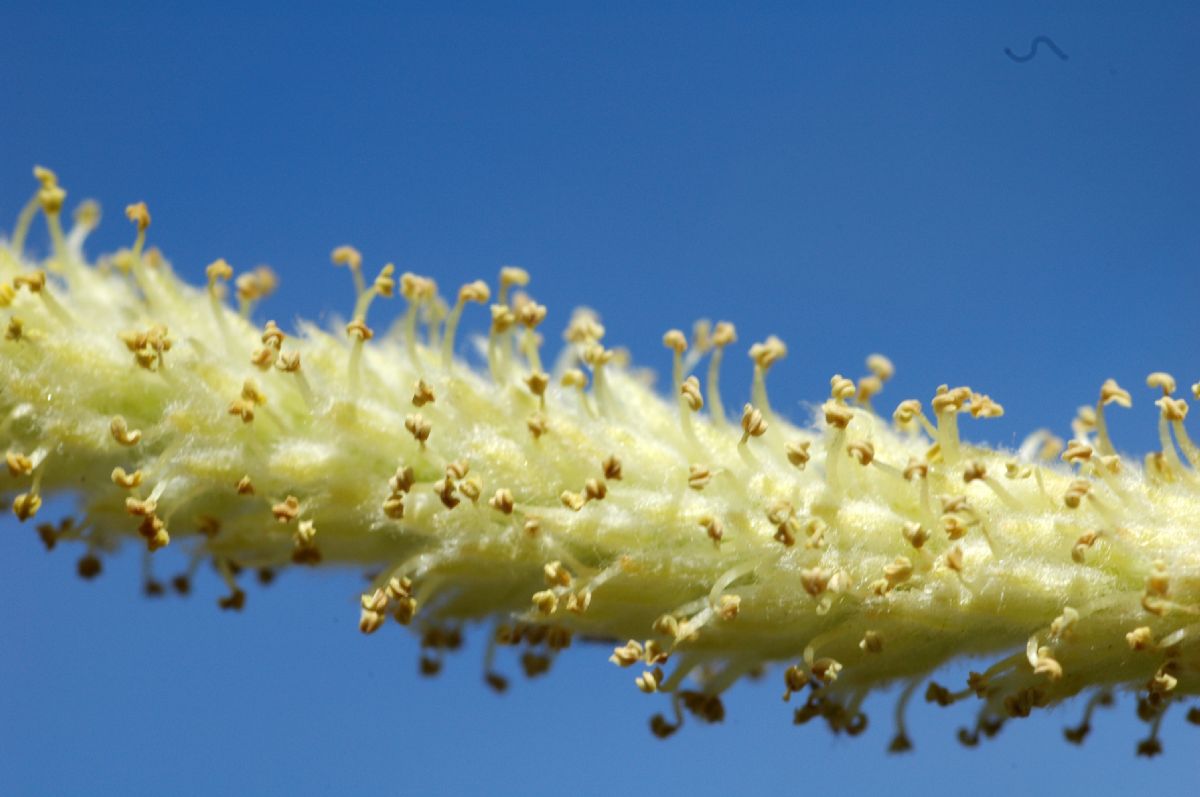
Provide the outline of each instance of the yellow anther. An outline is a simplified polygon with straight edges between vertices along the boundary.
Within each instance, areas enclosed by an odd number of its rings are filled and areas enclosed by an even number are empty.
[[[288,523],[296,519],[300,513],[300,506],[299,501],[295,495],[288,495],[283,501],[275,504],[271,507],[271,511],[276,520],[281,523]]]
[[[969,387],[962,386],[951,389],[946,385],[942,385],[937,388],[935,397],[932,401],[933,410],[937,413],[958,413],[971,397],[972,393]]]
[[[784,358],[787,354],[787,347],[778,337],[771,335],[764,342],[752,344],[749,355],[757,367],[765,371],[778,361]]]
[[[310,547],[314,544],[316,536],[315,522],[310,519],[300,521],[296,530],[293,535],[293,539],[294,545],[298,548]]]
[[[9,283],[0,283],[0,307],[7,307],[11,305],[16,295],[16,289]]]
[[[150,226],[151,218],[145,201],[128,205],[125,209],[125,214],[128,220],[136,225],[139,232],[143,232]]]
[[[631,638],[626,644],[620,647],[614,648],[612,655],[609,657],[609,661],[623,668],[627,668],[641,661],[644,654],[644,649],[641,643]]]
[[[141,470],[135,470],[132,474],[128,473],[121,467],[115,467],[111,474],[111,480],[118,486],[124,489],[133,489],[141,485],[143,480],[143,474]]]
[[[714,544],[719,546],[724,534],[724,529],[723,525],[719,519],[709,515],[704,515],[698,519],[699,526],[704,529],[705,533]]]
[[[540,397],[544,396],[550,380],[549,376],[546,372],[536,371],[527,376],[523,381],[533,395]]]
[[[417,407],[422,407],[427,404],[435,402],[436,397],[432,387],[422,379],[419,379],[414,388],[414,393],[411,400],[413,405]]]
[[[395,267],[393,263],[388,263],[383,266],[373,282],[372,287],[376,294],[385,298],[390,298],[394,296],[395,292],[395,281],[394,277]]]
[[[741,421],[741,427],[743,431],[741,442],[744,443],[751,437],[760,437],[767,431],[768,425],[761,412],[752,405],[748,403],[744,405]]]
[[[1162,417],[1166,420],[1171,422],[1182,421],[1186,418],[1188,411],[1188,405],[1184,399],[1174,399],[1167,396],[1163,396],[1154,403],[1160,408]]]
[[[536,441],[539,438],[548,431],[548,424],[545,416],[536,413],[527,419],[526,426]]]
[[[463,479],[469,472],[470,469],[468,460],[457,460],[447,464],[445,471],[447,478],[458,480]]]
[[[240,418],[243,422],[248,424],[255,419],[254,402],[242,398],[238,398],[230,402],[227,408],[227,414]]]
[[[1033,471],[1031,466],[1019,464],[1017,461],[1009,461],[1004,464],[1006,469],[1005,476],[1009,479],[1024,479],[1030,477]]]
[[[516,315],[517,321],[523,326],[531,330],[535,328],[545,319],[547,312],[547,308],[533,301],[529,301],[518,308]]]
[[[689,467],[688,480],[688,487],[698,491],[703,489],[710,482],[712,475],[708,467],[698,464],[691,464]]]
[[[256,384],[251,380],[245,380],[241,392],[241,398],[256,405],[264,405],[268,402],[265,395],[261,393]]]
[[[972,417],[988,419],[1002,417],[1004,414],[1003,406],[995,402],[987,395],[976,393],[972,393],[970,397],[969,410]]]
[[[660,685],[664,679],[664,675],[661,669],[656,667],[654,670],[644,672],[635,679],[635,683],[640,690],[645,693],[653,693],[658,691]]]
[[[541,531],[541,519],[537,517],[528,517],[523,524],[523,530],[527,536],[532,537],[536,536]]]
[[[41,187],[37,194],[39,204],[44,212],[51,215],[59,213],[66,199],[66,191],[57,185],[49,185]]]
[[[1162,390],[1164,396],[1169,396],[1175,392],[1177,386],[1174,377],[1167,373],[1163,372],[1153,372],[1146,377],[1146,386],[1152,389],[1157,388]]]
[[[1132,406],[1132,400],[1129,392],[1121,388],[1117,382],[1113,379],[1109,378],[1102,384],[1100,395],[1100,401],[1101,405],[1106,406],[1111,403],[1115,403],[1122,407],[1129,408]]]
[[[622,462],[614,455],[610,455],[602,461],[601,466],[603,472],[606,479],[617,481],[622,480]]]
[[[170,538],[164,523],[157,515],[151,514],[145,517],[138,528],[138,533],[147,541],[147,549],[151,552],[158,550],[169,544]]]
[[[490,306],[491,320],[491,330],[493,334],[501,334],[508,331],[516,322],[516,317],[512,311],[508,306],[499,304],[493,304]]]
[[[921,524],[913,521],[906,521],[903,526],[901,532],[904,539],[911,544],[914,549],[921,549],[928,540],[930,535]]]
[[[354,271],[361,269],[362,255],[355,247],[348,245],[342,245],[331,251],[331,260],[334,265],[339,266],[345,266]]]
[[[913,573],[913,566],[911,561],[906,557],[902,556],[898,556],[891,564],[884,566],[883,571],[889,590],[909,580]]]
[[[714,348],[722,348],[737,341],[736,328],[732,323],[724,321],[719,321],[714,327],[711,334],[711,343]]]
[[[16,478],[30,475],[33,470],[33,462],[29,457],[21,453],[12,451],[8,451],[5,458],[7,467],[9,472],[12,477]]]
[[[374,336],[374,332],[365,322],[360,319],[356,319],[347,324],[345,328],[347,335],[361,342],[371,340]]]
[[[57,175],[53,170],[36,164],[33,168],[33,175],[43,188],[57,186]]]
[[[301,369],[301,356],[299,352],[286,352],[280,354],[276,363],[276,367],[281,371],[288,373],[298,373]]]
[[[951,513],[946,513],[941,516],[940,521],[942,526],[948,537],[951,541],[960,539],[965,536],[968,530],[968,526],[959,515]]]
[[[580,511],[586,503],[586,499],[582,494],[570,491],[563,491],[560,495],[560,501],[564,507],[576,512]]]
[[[601,345],[597,343],[587,344],[582,353],[582,358],[586,364],[594,369],[610,362],[614,356],[614,352],[605,348]]]
[[[23,522],[36,514],[42,503],[40,496],[36,493],[21,493],[13,500],[13,512],[20,521]]]
[[[257,266],[253,271],[239,275],[235,280],[235,285],[238,298],[243,303],[255,302],[272,294],[278,285],[278,279],[273,270],[266,266]]]
[[[786,444],[785,449],[786,456],[790,464],[803,471],[811,457],[810,450],[811,445],[810,441],[795,441],[790,443]]]
[[[514,266],[505,266],[501,268],[499,277],[502,289],[506,289],[511,286],[523,287],[528,285],[530,281],[530,275],[525,269]]]
[[[963,475],[963,479],[964,483],[968,483],[986,478],[987,472],[986,468],[983,463],[977,460],[973,460],[968,462],[964,468]]]
[[[688,345],[686,337],[682,331],[677,329],[672,329],[663,335],[663,345],[667,348],[672,350],[677,354],[682,354],[687,351]]]
[[[794,665],[788,667],[784,673],[784,678],[786,690],[783,696],[783,701],[789,701],[792,694],[799,692],[805,688],[809,682],[809,677],[807,673],[798,666]]]
[[[110,423],[110,431],[114,439],[120,444],[126,446],[132,446],[137,444],[142,438],[142,431],[128,428],[126,420],[121,416],[115,416]]]
[[[830,381],[831,389],[830,393],[831,399],[840,402],[847,400],[854,397],[856,393],[856,388],[853,381],[839,374],[835,374]]]
[[[564,567],[560,561],[553,561],[544,565],[543,572],[545,582],[548,587],[570,587],[572,580],[570,572]]]
[[[90,230],[94,229],[98,226],[101,216],[101,208],[99,203],[93,199],[86,199],[77,206],[72,215],[74,223],[79,226]]]
[[[1093,448],[1080,440],[1071,440],[1066,449],[1061,456],[1062,460],[1072,464],[1078,464],[1090,460],[1093,453]]]
[[[213,288],[219,282],[226,282],[233,278],[233,269],[227,261],[223,258],[210,263],[205,270],[209,288]]]
[[[382,504],[382,508],[385,515],[391,519],[398,520],[404,517],[405,506],[404,493],[392,493]]]
[[[915,399],[908,399],[900,402],[893,414],[893,419],[901,428],[909,427],[921,412],[921,403]]]
[[[420,445],[423,450],[431,432],[431,425],[421,414],[417,413],[406,416],[405,423],[405,428]]]
[[[870,442],[864,441],[855,441],[847,445],[847,453],[862,466],[868,466],[874,459],[875,454],[874,447]]]
[[[928,476],[929,465],[914,458],[910,458],[903,472],[903,477],[908,481],[912,481],[917,478],[925,480]]]
[[[466,284],[461,287],[458,294],[458,301],[463,303],[470,302],[481,304],[486,304],[490,299],[490,290],[487,284],[481,280],[477,280]]]
[[[1152,632],[1149,627],[1144,626],[1135,629],[1125,635],[1126,640],[1129,647],[1132,651],[1143,651],[1151,649],[1156,646],[1155,640]]]
[[[587,376],[582,370],[575,368],[570,368],[563,372],[560,383],[563,387],[574,388],[581,390],[585,389],[587,385]]]
[[[1090,549],[1099,538],[1100,534],[1096,532],[1087,532],[1078,537],[1073,547],[1071,555],[1073,560],[1078,563],[1083,563],[1087,549]]]
[[[240,495],[253,495],[255,491],[252,481],[248,475],[244,475],[237,483],[235,486],[236,493]]]
[[[534,606],[540,614],[547,616],[554,614],[558,608],[558,598],[553,590],[543,590],[533,594],[532,598],[532,602]]]
[[[1166,597],[1169,591],[1169,577],[1166,570],[1166,563],[1160,560],[1154,561],[1154,570],[1146,577],[1145,594],[1158,597]]]
[[[848,407],[835,401],[831,400],[825,402],[822,406],[825,421],[830,426],[840,429],[846,429],[849,424],[853,419],[853,412]]]
[[[872,375],[863,377],[858,382],[856,399],[861,403],[866,403],[881,392],[883,388],[883,382],[877,377]]]
[[[704,404],[700,388],[700,384],[698,378],[694,376],[689,376],[680,387],[680,394],[684,402],[689,409],[694,412],[698,412],[703,408]]]
[[[736,618],[739,613],[741,600],[740,596],[730,594],[726,594],[721,596],[718,600],[714,610],[717,616],[724,621],[731,621]]]
[[[819,567],[801,570],[800,577],[801,584],[805,591],[811,596],[816,597],[825,592],[829,584],[832,574],[828,571]]]
[[[964,566],[964,552],[960,545],[956,545],[945,554],[945,562],[947,567],[951,570],[955,572],[961,573]]]
[[[866,361],[866,366],[872,373],[876,377],[882,382],[887,382],[894,376],[895,370],[893,363],[886,356],[876,353],[869,355]]]
[[[1037,648],[1034,658],[1033,667],[1034,674],[1043,674],[1047,676],[1049,680],[1054,681],[1061,679],[1063,675],[1063,669],[1060,663],[1053,657],[1051,648],[1044,646]]]
[[[1200,381],[1192,385],[1191,389],[1194,397],[1198,400],[1200,400]]]
[[[507,489],[502,488],[497,490],[493,496],[488,502],[492,508],[506,515],[512,514],[514,507],[514,500],[511,492]]]
[[[24,332],[24,327],[23,322],[20,318],[14,317],[9,320],[6,328],[5,337],[6,340],[16,342],[22,339]]]
[[[578,308],[573,313],[564,334],[564,339],[571,343],[580,344],[594,343],[602,339],[605,333],[605,329],[594,312],[586,308]]]

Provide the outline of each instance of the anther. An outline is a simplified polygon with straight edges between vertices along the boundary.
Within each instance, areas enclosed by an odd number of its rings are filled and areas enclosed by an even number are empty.
[[[844,405],[832,400],[824,403],[822,407],[824,418],[827,424],[832,427],[843,430],[847,428],[849,424],[853,419],[853,411]]]
[[[877,654],[882,652],[883,648],[883,638],[877,631],[871,630],[867,630],[859,643],[859,649],[866,653]]]
[[[811,457],[810,451],[811,441],[795,441],[786,444],[785,449],[786,456],[790,464],[800,470],[804,470]]]
[[[110,431],[112,436],[120,445],[127,446],[132,446],[137,444],[142,438],[142,431],[128,428],[126,420],[121,416],[115,416],[110,423]]]
[[[23,522],[36,514],[42,503],[41,497],[35,492],[20,493],[13,501],[13,512],[20,521]]]
[[[412,404],[417,407],[422,407],[426,404],[435,402],[436,398],[435,394],[431,386],[422,379],[419,379],[415,386],[412,398]]]
[[[236,493],[240,495],[253,495],[255,491],[252,481],[248,475],[244,475],[237,483],[235,486]]]
[[[626,644],[620,647],[614,648],[612,655],[609,657],[609,661],[623,668],[630,667],[642,660],[644,653],[644,649],[641,643],[631,638]]]
[[[545,416],[539,413],[536,413],[527,418],[526,425],[535,440],[540,439],[541,436],[547,432],[548,426]]]
[[[1083,441],[1073,439],[1068,444],[1066,449],[1061,456],[1062,460],[1071,464],[1079,464],[1087,461],[1091,459],[1093,453],[1093,449]]]
[[[488,502],[493,509],[506,515],[511,515],[514,508],[514,500],[510,491],[506,489],[502,488],[497,490],[493,496]]]
[[[929,532],[925,530],[921,524],[912,521],[904,522],[901,533],[905,540],[909,542],[914,549],[921,549],[930,536]]]
[[[420,445],[421,449],[424,450],[431,431],[431,424],[419,413],[406,415],[405,424],[405,428]]]
[[[1175,391],[1177,386],[1174,377],[1167,373],[1163,372],[1153,372],[1146,377],[1146,386],[1152,389],[1161,389],[1164,396],[1171,396]]]
[[[622,480],[622,462],[614,455],[610,455],[602,461],[601,465],[605,478],[609,480],[618,481]]]
[[[31,458],[21,453],[12,451],[7,451],[5,458],[7,467],[9,472],[12,477],[16,478],[29,475],[33,472],[34,465]]]
[[[862,466],[870,465],[874,458],[875,454],[874,447],[870,442],[864,441],[854,441],[847,445],[847,453]]]
[[[719,519],[709,515],[706,515],[699,518],[698,523],[705,532],[709,539],[713,542],[715,547],[719,548],[724,535],[724,529],[723,525]]]
[[[276,520],[280,523],[288,523],[296,519],[300,513],[300,507],[299,500],[293,495],[288,495],[284,501],[275,504],[271,507],[271,511]]]
[[[143,474],[141,470],[135,470],[132,474],[128,473],[121,467],[115,467],[111,474],[111,480],[115,484],[123,489],[133,489],[141,485],[143,478]]]
[[[461,287],[458,293],[456,303],[447,320],[442,346],[442,353],[443,367],[449,367],[453,361],[453,352],[456,334],[457,330],[465,304],[469,302],[486,305],[490,299],[490,290],[485,282],[476,280]]]
[[[531,599],[534,606],[540,614],[547,616],[554,614],[558,608],[558,598],[553,590],[543,590],[533,594]]]
[[[744,445],[750,437],[761,437],[767,430],[768,424],[760,410],[748,403],[744,405],[741,421],[741,426],[743,433],[738,445]]]
[[[689,488],[698,491],[703,489],[710,482],[712,475],[709,469],[705,466],[697,464],[693,464],[689,465],[688,482]]]

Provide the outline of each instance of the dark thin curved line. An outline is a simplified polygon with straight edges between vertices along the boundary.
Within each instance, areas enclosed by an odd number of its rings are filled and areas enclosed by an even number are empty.
[[[1048,37],[1040,34],[1031,41],[1031,48],[1029,54],[1025,56],[1017,56],[1011,49],[1006,47],[1004,51],[1014,62],[1022,63],[1027,62],[1033,58],[1037,53],[1039,43],[1044,43],[1051,50],[1062,60],[1068,60],[1068,55],[1064,52]]]

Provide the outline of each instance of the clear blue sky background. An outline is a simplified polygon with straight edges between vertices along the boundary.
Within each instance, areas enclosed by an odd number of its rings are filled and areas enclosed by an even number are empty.
[[[516,262],[535,273],[534,290],[560,328],[574,303],[591,304],[641,363],[666,366],[661,333],[701,315],[735,319],[744,343],[776,332],[790,344],[790,358],[771,374],[774,401],[800,419],[836,370],[858,376],[867,352],[886,351],[900,369],[886,396],[927,398],[939,382],[972,384],[1006,405],[1006,418],[966,433],[1008,445],[1039,425],[1067,434],[1070,417],[1110,375],[1135,391],[1136,407],[1113,419],[1118,444],[1139,455],[1154,447],[1152,395],[1140,386],[1147,371],[1167,369],[1189,384],[1198,378],[1200,11],[1188,3],[966,4],[730,4],[389,4],[342,11],[300,4],[82,4],[0,5],[0,222],[7,227],[32,189],[31,164],[54,166],[75,199],[97,197],[107,212],[92,253],[130,242],[121,207],[144,198],[154,214],[153,239],[192,280],[219,255],[241,268],[267,261],[283,275],[283,289],[260,313],[283,321],[350,309],[349,282],[327,264],[331,246],[353,241],[374,265],[390,259],[451,286]],[[358,576],[289,572],[235,616],[216,610],[217,578],[200,577],[192,599],[144,600],[136,551],[109,561],[98,582],[77,580],[72,549],[45,554],[30,527],[0,519],[0,791],[6,794],[313,793],[775,793],[989,793],[1174,789],[1193,781],[1199,732],[1176,713],[1166,721],[1165,756],[1151,762],[1132,756],[1143,731],[1128,700],[1103,715],[1082,751],[1061,742],[1060,727],[1076,722],[1079,706],[1020,723],[977,751],[962,751],[952,737],[973,711],[913,705],[914,754],[887,757],[892,694],[871,701],[872,728],[855,741],[792,725],[776,679],[733,689],[724,726],[690,726],[666,744],[650,738],[645,720],[663,705],[639,693],[599,648],[572,650],[549,677],[495,697],[482,686],[477,639],[432,682],[416,676],[417,643],[393,630],[365,639],[355,629]],[[1043,49],[1027,64],[1008,59],[1041,33],[1053,38],[1070,60]],[[727,373],[730,396],[747,391],[749,365],[739,356]]]

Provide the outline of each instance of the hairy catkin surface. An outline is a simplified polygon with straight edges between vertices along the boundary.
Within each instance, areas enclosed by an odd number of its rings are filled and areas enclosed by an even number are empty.
[[[959,440],[958,423],[1003,412],[991,399],[967,388],[939,389],[927,411],[907,400],[887,419],[870,407],[892,368],[885,358],[872,357],[869,378],[831,380],[831,395],[811,425],[795,427],[768,407],[764,376],[787,349],[775,338],[756,345],[753,403],[725,418],[717,383],[720,356],[736,339],[732,326],[700,327],[691,342],[674,330],[663,339],[676,358],[670,396],[655,394],[603,341],[604,329],[593,315],[575,315],[559,363],[544,372],[537,334],[546,310],[519,292],[529,276],[506,268],[495,296],[483,282],[464,286],[449,309],[426,278],[385,269],[369,284],[353,248],[335,249],[334,261],[352,271],[361,298],[345,330],[301,326],[295,335],[247,320],[275,278],[261,269],[233,280],[238,310],[222,298],[233,271],[221,260],[209,267],[207,287],[184,285],[158,252],[142,250],[149,216],[142,204],[128,210],[138,235],[134,248],[88,265],[81,246],[96,217],[86,205],[69,235],[58,227],[62,191],[51,173],[40,170],[42,187],[0,255],[0,441],[6,452],[5,497],[20,520],[34,519],[43,495],[71,493],[81,500],[81,518],[38,528],[48,547],[70,540],[86,546],[80,574],[98,573],[101,554],[130,541],[148,550],[184,549],[191,567],[173,583],[184,592],[198,563],[212,561],[228,583],[221,607],[241,609],[243,568],[353,566],[375,574],[358,619],[364,633],[395,622],[422,629],[425,670],[433,671],[465,623],[489,621],[498,644],[518,646],[526,673],[538,674],[575,635],[610,641],[613,663],[634,668],[639,689],[673,695],[674,718],[655,717],[653,731],[668,736],[686,711],[708,721],[722,718],[721,692],[745,674],[779,661],[800,722],[821,715],[836,732],[862,730],[861,700],[876,685],[909,680],[902,701],[944,661],[967,654],[988,654],[996,663],[960,687],[925,686],[930,702],[979,701],[979,725],[961,736],[969,744],[1006,721],[1088,690],[1084,723],[1066,735],[1081,741],[1093,708],[1116,686],[1139,692],[1139,715],[1153,727],[1140,752],[1158,752],[1157,727],[1170,704],[1200,693],[1200,490],[1199,453],[1182,427],[1187,408],[1167,374],[1155,374],[1163,449],[1140,463],[1117,457],[1104,428],[1105,405],[1129,405],[1131,397],[1111,380],[1065,450],[1047,435],[1035,436],[1016,453],[975,446]],[[466,304],[490,305],[486,374],[463,363],[454,335]],[[39,205],[50,223],[55,255],[37,265],[22,254],[25,229]],[[409,309],[391,332],[368,327],[368,305],[398,289]],[[703,355],[711,359],[706,389],[688,376]],[[908,747],[901,714],[893,750]]]

